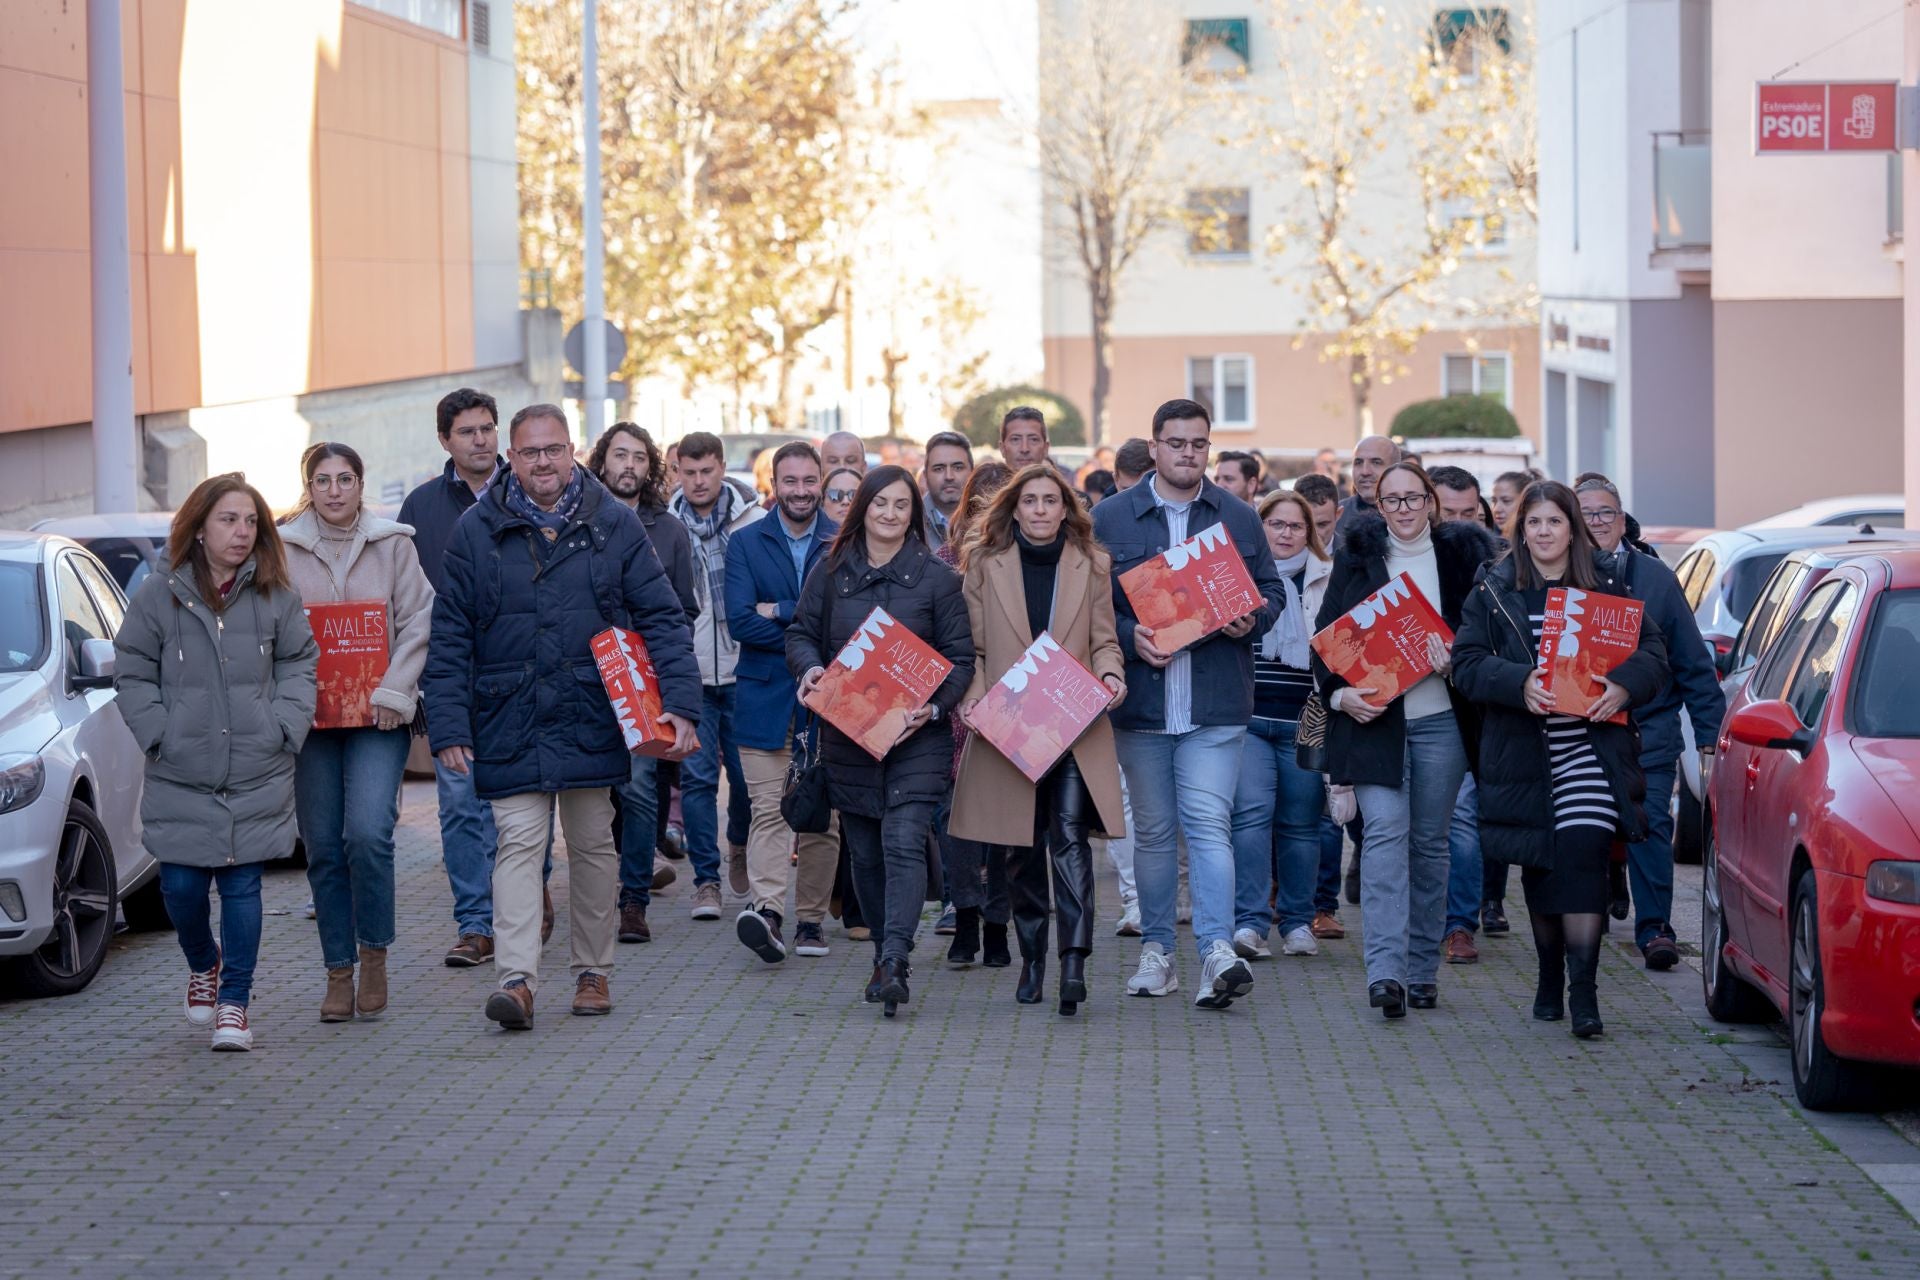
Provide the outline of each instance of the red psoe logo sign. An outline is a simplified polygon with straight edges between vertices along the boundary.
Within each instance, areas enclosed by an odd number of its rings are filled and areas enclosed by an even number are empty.
[[[1756,154],[1797,154],[1843,152],[1890,152],[1896,149],[1896,85],[1892,82],[1761,82],[1757,84],[1755,124]]]

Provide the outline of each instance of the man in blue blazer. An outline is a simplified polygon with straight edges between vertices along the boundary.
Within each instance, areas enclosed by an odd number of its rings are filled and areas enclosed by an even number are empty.
[[[782,934],[789,878],[797,878],[792,948],[804,957],[829,954],[823,928],[838,866],[838,832],[796,835],[785,823],[779,805],[799,733],[816,732],[811,717],[799,709],[796,683],[787,669],[785,637],[806,577],[824,556],[838,528],[820,509],[823,462],[811,444],[798,440],[780,447],[772,463],[777,517],[752,523],[733,535],[726,552],[725,606],[728,629],[739,648],[735,677],[734,727],[752,810],[746,855],[749,886],[748,903],[735,922],[741,941],[769,964],[784,960],[789,946]],[[791,862],[798,839],[797,877]]]

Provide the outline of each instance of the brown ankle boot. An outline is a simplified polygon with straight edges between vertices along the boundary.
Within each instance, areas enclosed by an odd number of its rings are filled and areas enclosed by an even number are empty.
[[[354,968],[350,966],[327,969],[327,986],[320,1013],[321,1022],[344,1022],[352,1019],[354,1015]]]
[[[377,1017],[385,1008],[388,1000],[386,964],[387,952],[385,948],[371,948],[363,946],[359,949],[360,973],[356,1003],[358,1015],[363,1018]]]

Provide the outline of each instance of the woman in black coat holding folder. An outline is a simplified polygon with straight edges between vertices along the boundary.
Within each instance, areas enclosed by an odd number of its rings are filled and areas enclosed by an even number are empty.
[[[908,1000],[909,956],[927,888],[926,857],[934,812],[950,777],[953,745],[948,723],[973,675],[974,647],[959,578],[927,549],[921,497],[909,471],[884,465],[865,476],[831,550],[807,577],[787,633],[787,661],[803,699],[811,694],[829,664],[877,606],[953,664],[928,704],[909,716],[894,746],[879,761],[829,723],[822,738],[830,802],[841,815],[862,915],[872,929],[877,963],[865,999],[883,1004],[888,1015]]]
[[[1670,679],[1663,636],[1650,617],[1642,616],[1638,649],[1603,680],[1604,693],[1584,717],[1561,713],[1537,660],[1548,590],[1561,586],[1625,597],[1631,592],[1598,567],[1574,493],[1555,481],[1528,486],[1516,511],[1511,551],[1485,574],[1467,602],[1453,654],[1455,688],[1479,706],[1481,723],[1476,774],[1483,850],[1487,858],[1519,864],[1540,963],[1534,1017],[1550,1021],[1564,1017],[1563,992],[1572,1009],[1572,1034],[1584,1039],[1603,1033],[1595,988],[1600,941],[1608,897],[1607,864],[1611,843],[1646,838],[1645,789],[1637,725],[1610,723],[1609,716],[1655,699]]]

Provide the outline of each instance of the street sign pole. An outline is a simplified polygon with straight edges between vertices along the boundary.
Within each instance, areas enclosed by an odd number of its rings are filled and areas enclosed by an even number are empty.
[[[98,512],[137,512],[139,465],[132,366],[131,294],[120,0],[87,0],[87,38],[92,399],[91,406],[94,477],[94,509]]]
[[[603,258],[604,254],[601,178],[601,139],[598,85],[597,0],[583,0],[582,144],[584,190],[582,204],[584,259],[582,278],[584,323],[586,334],[581,369],[583,380],[584,439],[591,446],[605,429],[606,351],[599,337],[604,318]]]
[[[1920,139],[1909,132],[1899,139],[1902,196],[1903,300],[1903,458],[1904,488],[1908,511],[1920,511],[1920,238],[1920,221],[1915,212],[1920,206],[1920,149]],[[1903,86],[1920,85],[1920,9],[1908,4],[1904,16],[1904,43]],[[1911,98],[1914,92],[1910,87],[1904,96]]]

